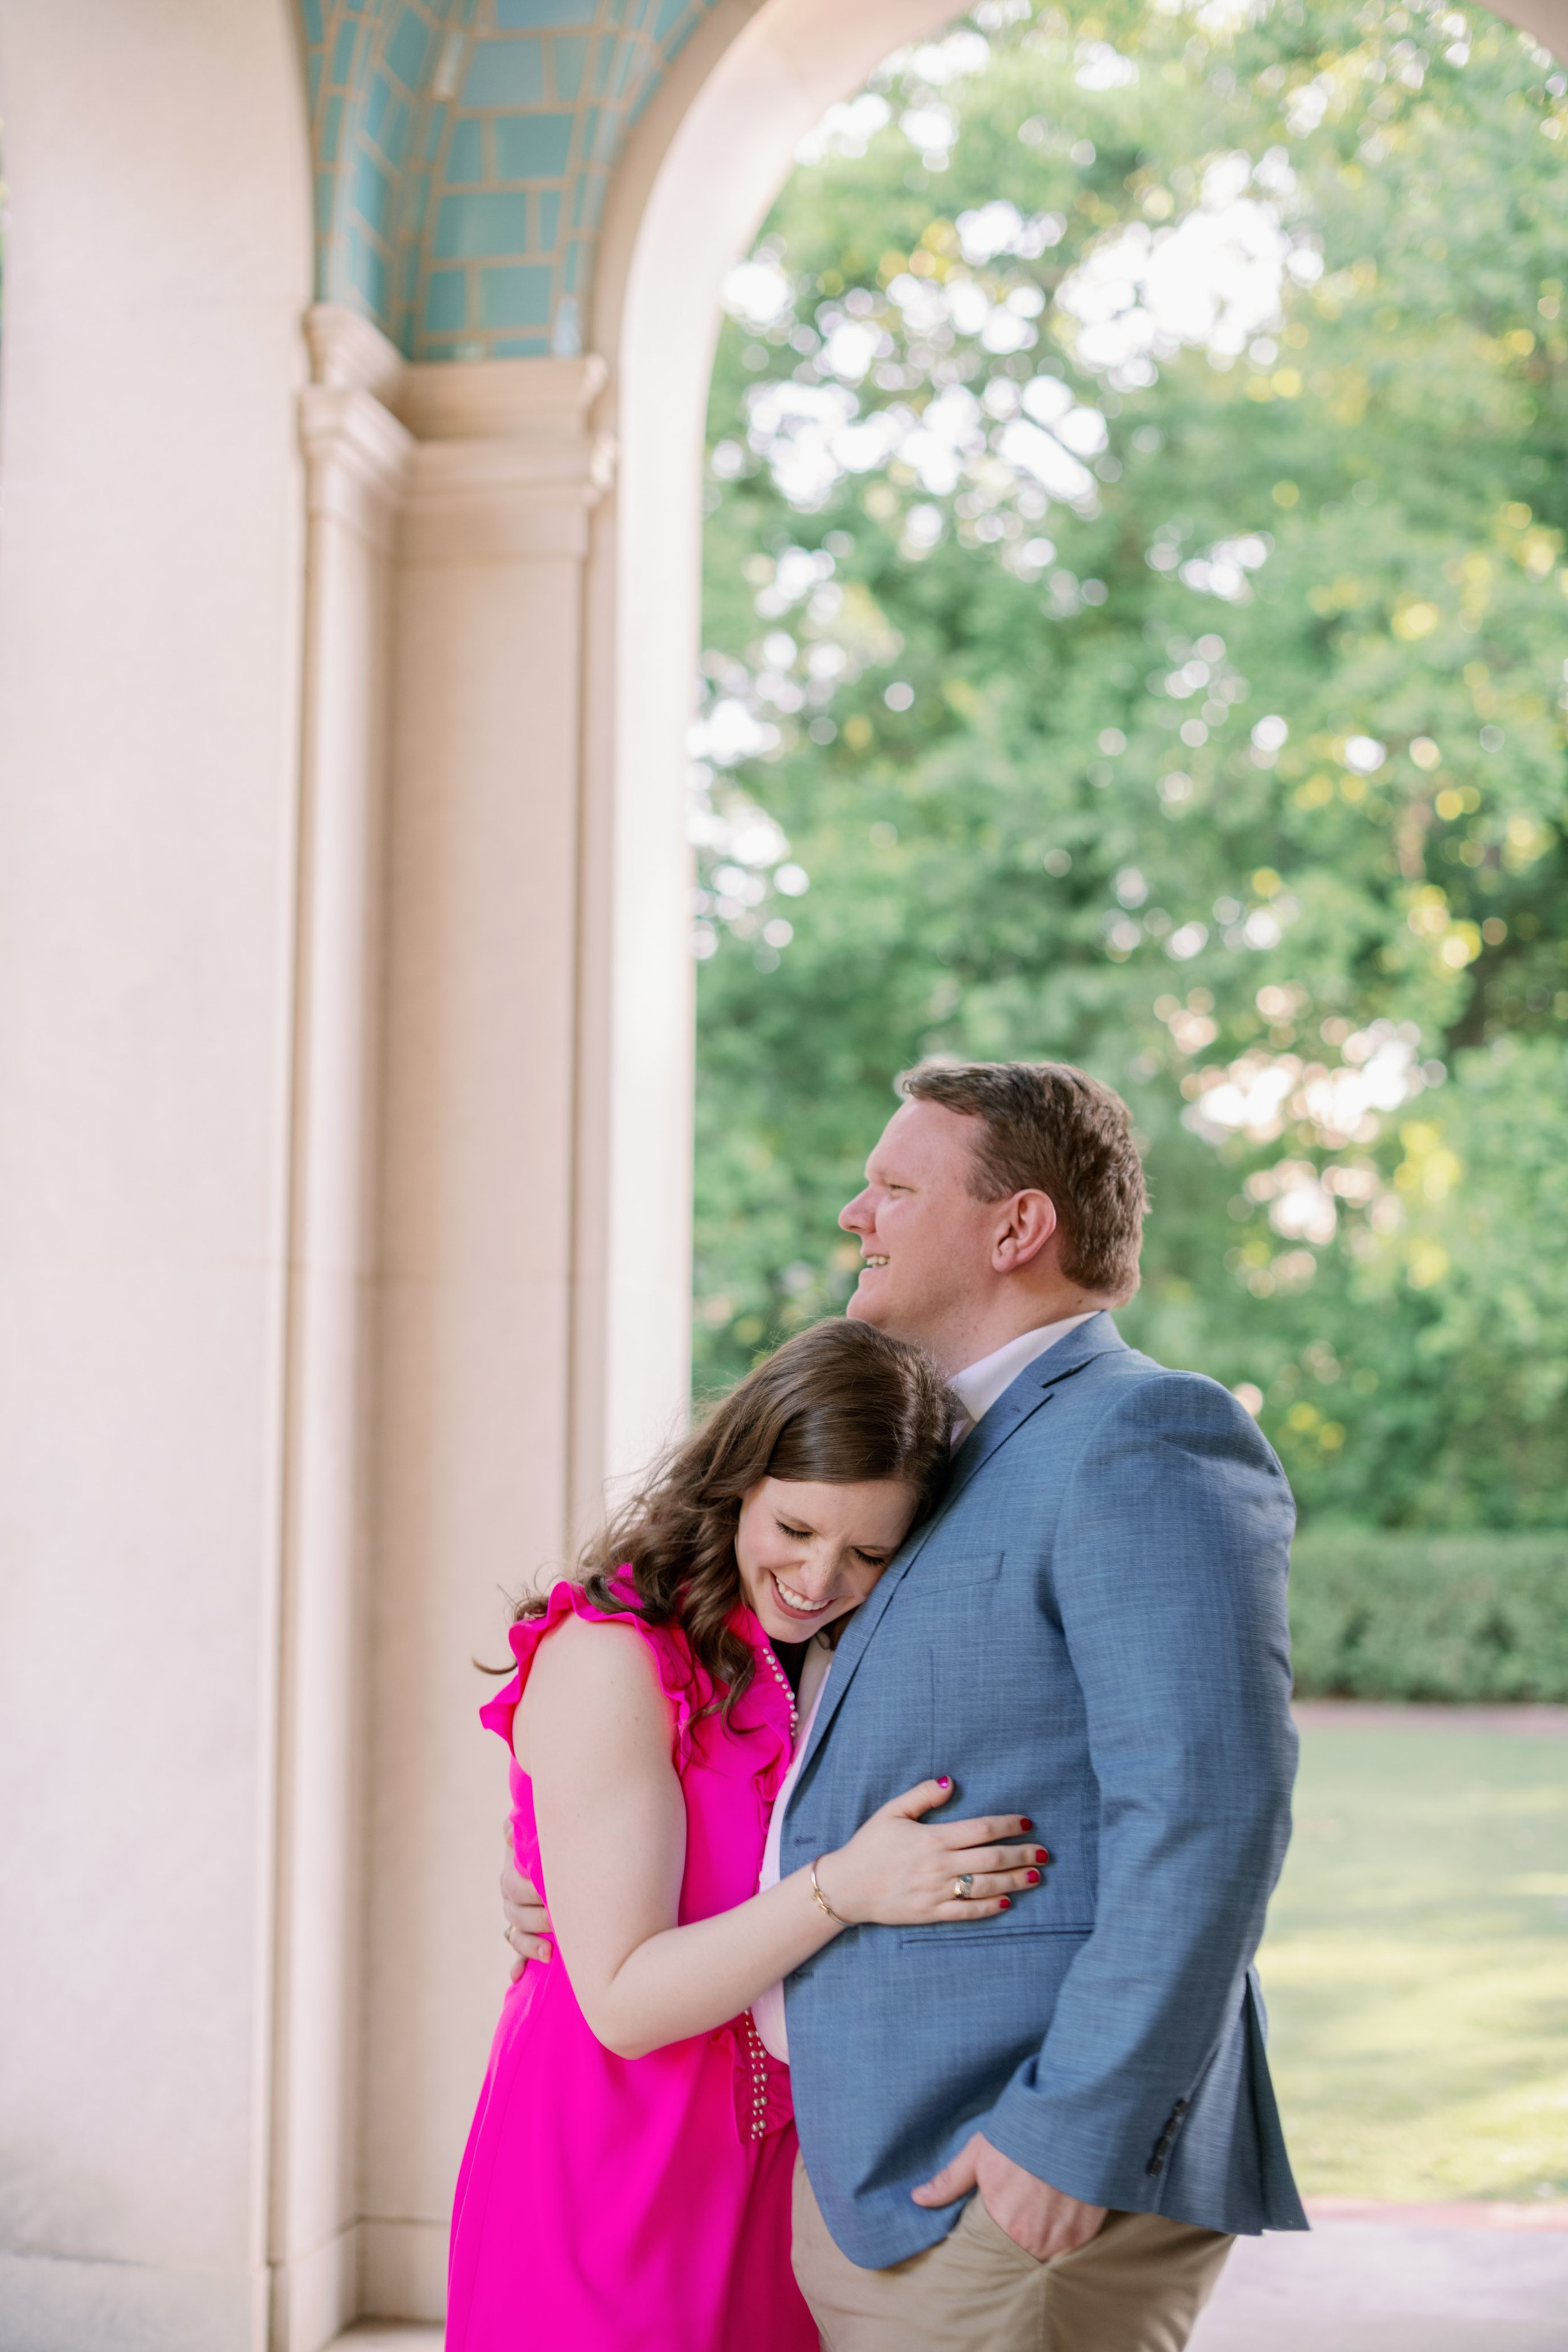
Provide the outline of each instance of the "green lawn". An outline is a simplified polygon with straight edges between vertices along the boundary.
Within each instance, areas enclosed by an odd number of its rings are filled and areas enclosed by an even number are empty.
[[[1568,2196],[1568,1741],[1474,1727],[1457,1711],[1453,1723],[1315,1725],[1304,1728],[1294,1840],[1259,1960],[1271,2020],[1271,2060],[1302,2192],[1405,2200]]]

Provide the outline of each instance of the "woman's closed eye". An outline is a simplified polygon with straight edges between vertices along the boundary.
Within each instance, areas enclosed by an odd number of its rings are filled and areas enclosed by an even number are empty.
[[[775,1516],[774,1523],[780,1534],[792,1542],[808,1543],[816,1539],[815,1531],[789,1525]],[[893,1556],[892,1550],[877,1550],[855,1546],[855,1555],[867,1565],[879,1570],[885,1567]]]

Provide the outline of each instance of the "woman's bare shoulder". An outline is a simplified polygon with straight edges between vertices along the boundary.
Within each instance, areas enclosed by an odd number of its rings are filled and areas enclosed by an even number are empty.
[[[639,1748],[652,1740],[662,1755],[668,1747],[668,1706],[654,1654],[636,1619],[587,1619],[574,1614],[561,1621],[540,1645],[524,1696],[514,1720],[514,1751],[525,1771],[530,1768],[523,1746],[531,1729],[543,1730],[553,1748],[565,1739],[574,1749],[608,1742],[623,1753],[627,1744]]]
[[[629,1612],[620,1617],[572,1615],[562,1619],[541,1646],[535,1677],[550,1664],[557,1676],[564,1675],[602,1678],[618,1685],[648,1683],[658,1688],[658,1677],[655,1658],[639,1620]]]

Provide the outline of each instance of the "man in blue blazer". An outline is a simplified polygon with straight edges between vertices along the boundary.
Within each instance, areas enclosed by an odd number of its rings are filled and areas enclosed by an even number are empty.
[[[795,2269],[830,2351],[1177,2352],[1238,2232],[1305,2228],[1269,2085],[1253,1958],[1287,1843],[1295,1760],[1285,1590],[1294,1507],[1279,1464],[1244,1408],[1211,1380],[1165,1370],[1126,1346],[1107,1312],[1134,1291],[1145,1192],[1127,1110],[1109,1089],[1062,1066],[929,1066],[915,1071],[840,1223],[861,1239],[863,1269],[848,1313],[926,1349],[947,1372],[964,1409],[949,1492],[847,1626],[783,1821],[784,1873],[841,1843],[889,1791],[948,1773],[963,1811],[1024,1811],[1052,1853],[1041,1887],[974,1929],[855,1927],[795,1973],[786,1987],[788,2034],[804,2165],[796,2182]]]
[[[784,1874],[841,1843],[889,1794],[945,1773],[964,1812],[1025,1812],[1051,1854],[1039,1886],[973,1928],[854,1927],[790,1978],[784,2001],[802,2153],[795,2208],[795,2266],[828,2352],[1181,2352],[1237,2232],[1305,2228],[1269,2084],[1253,1958],[1288,1841],[1295,1753],[1284,1590],[1294,1510],[1280,1465],[1245,1410],[1213,1381],[1164,1369],[1124,1344],[1108,1313],[1135,1291],[1145,1188],[1126,1108],[1111,1091],[1062,1065],[921,1066],[839,1222],[861,1239],[862,1270],[848,1312],[928,1350],[949,1376],[962,1409],[948,1494],[848,1623],[781,1802]],[[527,1958],[545,1920],[510,1869],[503,1879],[514,1952]]]

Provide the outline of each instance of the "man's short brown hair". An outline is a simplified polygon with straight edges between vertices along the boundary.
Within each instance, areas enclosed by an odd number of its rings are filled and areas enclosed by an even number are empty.
[[[1113,1090],[1073,1066],[1048,1063],[956,1064],[933,1060],[901,1075],[898,1086],[905,1097],[935,1103],[984,1123],[974,1146],[973,1191],[983,1200],[1002,1200],[1026,1189],[1044,1192],[1056,1206],[1062,1239],[1063,1275],[1086,1289],[1124,1300],[1138,1288],[1142,1216],[1147,1204],[1143,1172],[1127,1107]]]

